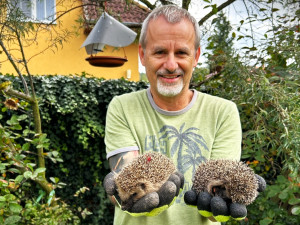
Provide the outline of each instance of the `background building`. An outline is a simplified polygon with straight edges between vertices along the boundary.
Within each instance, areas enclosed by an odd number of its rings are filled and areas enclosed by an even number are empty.
[[[96,77],[102,77],[108,79],[125,78],[131,80],[139,80],[138,61],[138,40],[128,46],[123,48],[117,48],[105,45],[104,51],[96,55],[125,57],[129,60],[123,66],[110,68],[108,67],[96,67],[89,64],[85,59],[89,56],[81,46],[96,22],[104,10],[116,19],[137,32],[141,24],[150,11],[137,3],[127,6],[125,0],[111,0],[96,3],[90,0],[75,1],[71,0],[66,0],[60,1],[56,0],[42,1],[32,0],[29,6],[28,1],[20,0],[17,4],[28,16],[32,18],[33,26],[42,26],[47,27],[48,32],[43,31],[24,36],[28,40],[32,40],[32,44],[28,44],[24,45],[24,51],[31,75],[57,75],[81,74],[84,73]],[[0,54],[0,73],[11,73],[16,74],[15,70],[7,59],[6,54]],[[62,35],[66,34],[66,41],[61,45],[51,46],[51,40],[54,40],[59,34]],[[16,62],[21,58],[20,53],[12,51],[13,57]],[[26,74],[26,70],[20,66],[19,68],[22,73]],[[13,45],[9,47],[13,50]],[[54,18],[55,22],[51,23]]]

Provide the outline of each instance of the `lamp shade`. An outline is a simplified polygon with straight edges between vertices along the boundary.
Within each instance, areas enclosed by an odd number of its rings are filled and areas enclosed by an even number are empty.
[[[104,45],[108,45],[116,47],[124,47],[130,45],[135,39],[137,34],[133,31],[115,19],[111,16],[104,12],[84,42],[81,47],[85,47],[87,54],[91,55],[103,50]]]

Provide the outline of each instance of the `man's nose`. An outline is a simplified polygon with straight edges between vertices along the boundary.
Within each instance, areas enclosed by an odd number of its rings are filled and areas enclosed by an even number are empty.
[[[164,64],[165,69],[166,69],[171,72],[175,71],[178,67],[178,65],[176,61],[176,56],[175,58],[174,54],[168,54],[168,55]]]

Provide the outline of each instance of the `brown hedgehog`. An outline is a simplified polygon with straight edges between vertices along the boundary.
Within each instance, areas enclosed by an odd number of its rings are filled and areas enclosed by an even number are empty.
[[[230,160],[211,160],[204,163],[200,164],[194,176],[192,189],[198,194],[205,191],[210,193],[213,196],[219,196],[223,198],[231,199],[233,203],[237,203],[241,204],[248,205],[254,201],[258,194],[258,182],[255,174],[253,170],[244,163]]]
[[[141,155],[132,161],[132,162],[122,169],[120,173],[115,176],[115,182],[119,196],[122,202],[122,209],[128,209],[138,200],[147,194],[154,192],[157,192],[160,188],[176,170],[175,166],[171,160],[167,157],[159,153],[148,153]]]

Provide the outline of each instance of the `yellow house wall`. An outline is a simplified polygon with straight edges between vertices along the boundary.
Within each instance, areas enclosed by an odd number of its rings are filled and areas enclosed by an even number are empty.
[[[55,48],[49,49],[29,60],[28,65],[31,74],[36,75],[55,74],[59,75],[80,74],[84,72],[92,76],[101,78],[110,79],[124,78],[135,81],[139,80],[138,63],[138,44],[134,43],[124,48],[128,61],[123,66],[111,68],[105,67],[96,67],[89,64],[85,59],[89,56],[81,46],[87,37],[84,33],[83,29],[78,29],[78,35],[73,35],[68,41],[63,43],[62,47],[58,45],[58,49]],[[66,14],[60,18],[57,24],[51,25],[50,30],[61,30],[63,29],[74,30],[73,26],[80,26],[75,21],[83,14],[82,8],[79,8]],[[41,32],[38,36],[37,43],[24,49],[26,58],[30,58],[46,48],[49,36]],[[96,55],[124,57],[124,52],[122,48],[117,50],[110,46],[106,46],[103,52]],[[59,12],[64,10],[69,7],[79,5],[82,1],[65,0],[64,5],[57,5],[56,11]],[[8,61],[1,63],[0,72],[3,73],[17,74],[9,62]],[[0,62],[6,59],[5,54],[0,54]],[[131,70],[131,77],[127,78],[127,71]],[[24,68],[19,67],[22,73],[27,74]]]

